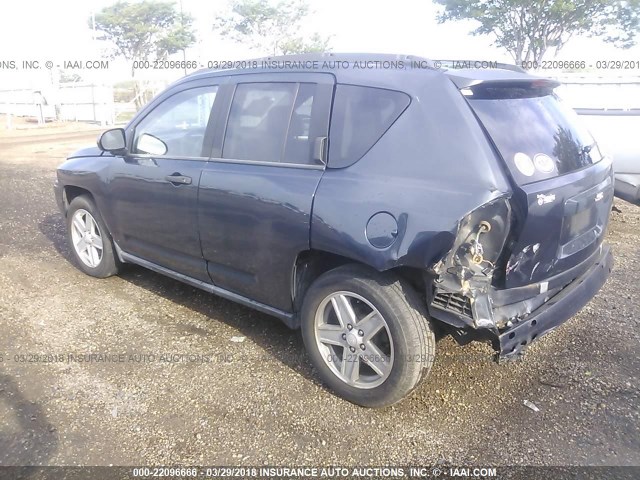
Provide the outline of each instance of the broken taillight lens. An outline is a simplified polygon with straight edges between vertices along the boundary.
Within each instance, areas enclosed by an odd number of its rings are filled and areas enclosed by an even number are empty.
[[[434,266],[436,294],[458,294],[470,299],[473,323],[477,327],[494,327],[488,296],[496,270],[509,234],[511,222],[511,208],[507,198],[499,198],[484,205],[471,212],[460,221],[455,241],[451,250],[443,259]]]
[[[467,280],[475,276],[490,277],[495,269],[504,247],[509,233],[511,217],[511,209],[507,200],[502,198],[486,204],[466,215],[459,224],[458,230],[451,254],[445,260],[444,270],[448,273],[455,275],[460,279]]]

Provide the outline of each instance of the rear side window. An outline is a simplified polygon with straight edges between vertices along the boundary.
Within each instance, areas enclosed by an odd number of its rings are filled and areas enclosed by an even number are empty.
[[[518,183],[525,184],[574,171],[599,161],[602,156],[592,136],[583,126],[580,120],[573,110],[564,104],[548,89],[516,88],[494,87],[496,88],[475,89],[468,99],[471,106],[488,132]]]
[[[331,119],[329,150],[329,166],[336,168],[348,166],[359,160],[384,134],[408,106],[410,102],[410,97],[402,92],[369,87],[346,85],[337,85]]]

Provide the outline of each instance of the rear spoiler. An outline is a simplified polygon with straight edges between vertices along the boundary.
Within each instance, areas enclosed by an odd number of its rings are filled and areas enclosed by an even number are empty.
[[[459,89],[469,88],[483,84],[492,84],[492,86],[519,86],[528,84],[534,87],[544,87],[552,89],[561,85],[561,82],[552,79],[531,75],[527,73],[513,70],[495,69],[463,69],[459,70],[448,70],[444,72]]]
[[[629,109],[615,109],[593,108],[574,108],[574,109],[578,115],[599,116],[640,116],[640,109],[635,108]]]

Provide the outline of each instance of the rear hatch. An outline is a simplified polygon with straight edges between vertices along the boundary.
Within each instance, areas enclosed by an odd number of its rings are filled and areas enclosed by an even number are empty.
[[[463,81],[459,86],[506,166],[514,186],[514,204],[517,219],[512,238],[511,250],[504,273],[504,288],[511,288],[542,281],[562,272],[588,259],[600,246],[607,226],[613,195],[613,181],[611,163],[608,158],[604,158],[595,140],[583,126],[574,111],[560,101],[552,90],[559,84],[553,81],[512,73],[496,80]]]

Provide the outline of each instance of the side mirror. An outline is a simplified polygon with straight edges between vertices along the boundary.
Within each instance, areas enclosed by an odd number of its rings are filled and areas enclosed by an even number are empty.
[[[120,128],[115,128],[103,132],[100,136],[97,143],[99,148],[103,151],[115,154],[121,154],[126,153],[126,138],[124,129]]]
[[[154,155],[165,155],[168,150],[166,143],[151,134],[143,133],[137,140],[135,150],[138,154],[139,153]]]

